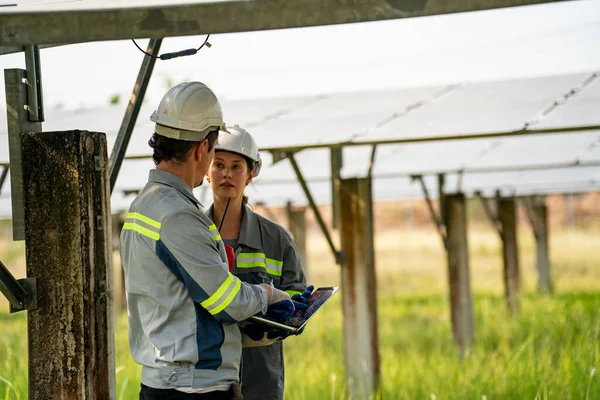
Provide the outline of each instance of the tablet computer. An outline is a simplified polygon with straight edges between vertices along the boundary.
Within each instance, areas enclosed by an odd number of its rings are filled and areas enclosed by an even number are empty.
[[[339,287],[335,286],[333,287],[321,287],[316,289],[308,299],[309,307],[304,310],[296,310],[289,318],[282,322],[277,322],[267,316],[254,316],[249,318],[250,321],[267,325],[279,329],[286,330],[292,333],[299,333],[304,327],[311,317],[338,291]]]

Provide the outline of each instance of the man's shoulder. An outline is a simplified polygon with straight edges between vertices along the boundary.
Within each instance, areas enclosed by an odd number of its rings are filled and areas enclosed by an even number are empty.
[[[166,185],[156,184],[148,184],[138,196],[132,204],[131,209],[142,214],[161,222],[165,222],[167,219],[176,217],[181,214],[192,214],[202,218],[204,215],[201,210],[175,188]]]

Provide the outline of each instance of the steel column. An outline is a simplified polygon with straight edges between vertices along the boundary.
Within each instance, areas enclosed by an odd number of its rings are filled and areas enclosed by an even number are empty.
[[[25,107],[28,103],[27,82],[27,71],[20,69],[7,69],[4,71],[5,79],[8,131],[11,183],[12,218],[13,234],[13,241],[25,240],[24,213],[23,180],[22,162],[21,135],[24,132],[40,132],[42,127],[40,122],[30,122],[29,115]]]
[[[162,39],[150,39],[147,50],[152,56],[145,55],[142,62],[123,120],[110,157],[110,193],[114,190],[115,185],[130,139],[133,130],[143,101],[150,78],[152,74],[156,59],[158,55],[162,41]]]

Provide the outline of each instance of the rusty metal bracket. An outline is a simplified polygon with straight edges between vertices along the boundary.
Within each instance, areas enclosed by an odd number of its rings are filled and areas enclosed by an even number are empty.
[[[422,175],[414,175],[410,177],[413,181],[418,180],[422,188],[430,213],[431,218],[437,229],[442,239],[443,244],[446,249],[448,249],[448,238],[445,224],[441,218],[437,214],[434,208]],[[441,195],[440,198],[440,209],[443,209],[443,200]]]
[[[37,283],[36,278],[27,278],[16,280],[10,272],[0,260],[0,290],[8,300],[10,304],[10,313],[26,310],[32,310],[37,308]]]

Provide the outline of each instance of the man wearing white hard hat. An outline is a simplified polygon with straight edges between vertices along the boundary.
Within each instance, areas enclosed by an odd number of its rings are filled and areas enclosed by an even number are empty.
[[[165,95],[150,119],[156,123],[154,133],[149,141],[156,169],[150,170],[148,183],[132,203],[121,236],[121,255],[125,272],[129,327],[129,342],[133,358],[142,368],[140,399],[241,399],[239,387],[239,369],[242,341],[238,322],[258,313],[291,314],[295,308],[288,294],[267,284],[252,285],[243,282],[229,272],[225,248],[218,231],[191,190],[201,184],[213,158],[219,130],[226,129],[220,104],[214,93],[201,82],[186,82],[173,87]]]
[[[295,244],[289,233],[280,225],[256,213],[247,205],[248,198],[243,191],[261,171],[262,162],[256,141],[248,131],[236,125],[220,133],[219,140],[208,176],[213,193],[214,204],[208,209],[208,215],[219,227],[220,234],[230,255],[230,271],[244,282],[255,284],[268,283],[291,295],[297,307],[302,307],[297,303],[305,303],[312,292],[313,286],[307,287],[305,273]],[[244,400],[282,400],[284,393],[284,365],[282,340],[287,337],[287,333],[268,328],[264,325],[250,324],[244,327],[244,345],[242,361],[242,392]]]

